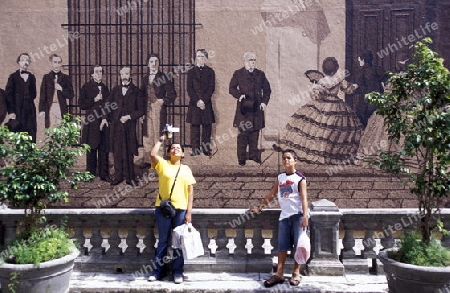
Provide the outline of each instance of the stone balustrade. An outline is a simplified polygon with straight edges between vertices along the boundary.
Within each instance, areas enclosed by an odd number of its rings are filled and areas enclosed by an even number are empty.
[[[392,247],[402,232],[413,229],[420,217],[416,209],[340,209],[326,199],[311,203],[311,239],[312,255],[308,268],[311,274],[330,275],[341,275],[346,271],[357,271],[382,270],[376,260],[378,249]],[[136,272],[136,274],[147,274],[151,273],[158,236],[154,221],[154,209],[47,209],[46,213],[49,224],[59,225],[62,219],[66,218],[68,230],[72,236],[79,241],[81,253],[76,262],[75,269],[81,271],[112,272]],[[259,215],[248,214],[245,209],[193,209],[193,225],[201,234],[205,255],[186,262],[186,270],[197,271],[269,272],[273,265],[273,259],[277,251],[277,225],[279,213],[277,209],[265,210]],[[0,209],[1,235],[3,247],[15,237],[18,223],[24,212],[19,209]],[[440,215],[446,229],[450,229],[450,209],[443,209]],[[450,237],[443,237],[442,242],[450,248]]]

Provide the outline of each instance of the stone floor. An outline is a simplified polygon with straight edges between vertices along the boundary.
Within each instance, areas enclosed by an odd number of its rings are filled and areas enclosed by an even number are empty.
[[[168,277],[162,281],[148,282],[145,276],[135,276],[131,274],[114,274],[86,273],[74,272],[72,276],[70,287],[70,293],[98,293],[103,292],[113,293],[164,292],[222,292],[231,293],[254,292],[269,292],[273,293],[296,292],[325,292],[332,293],[345,292],[384,293],[388,292],[388,287],[385,275],[353,274],[348,274],[344,276],[304,276],[299,286],[290,286],[288,280],[289,275],[285,275],[286,279],[284,283],[276,285],[271,288],[265,288],[263,284],[263,280],[269,277],[269,273],[251,273],[241,274],[198,272],[185,272],[185,280],[183,284],[174,284],[171,278]]]

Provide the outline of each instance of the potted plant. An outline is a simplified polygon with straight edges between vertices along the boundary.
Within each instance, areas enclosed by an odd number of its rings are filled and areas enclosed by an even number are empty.
[[[365,96],[370,103],[376,106],[376,113],[384,118],[384,125],[390,141],[395,147],[390,150],[382,152],[372,162],[382,170],[401,176],[417,200],[420,218],[416,231],[404,235],[397,251],[380,252],[380,260],[384,265],[390,292],[433,292],[450,286],[450,253],[448,248],[442,247],[434,235],[437,230],[442,233],[447,233],[439,220],[439,214],[444,202],[449,195],[450,185],[449,171],[450,167],[450,71],[443,66],[443,59],[438,57],[437,53],[430,49],[432,40],[428,38],[415,44],[412,60],[405,71],[398,73],[391,73],[385,93],[371,93]],[[416,275],[411,269],[418,270]],[[437,283],[432,285],[433,280]]]
[[[5,127],[0,127],[0,157],[2,161],[0,171],[0,200],[2,204],[17,208],[23,209],[24,215],[17,228],[17,238],[1,253],[0,277],[2,292],[67,292],[74,260],[79,254],[76,244],[68,235],[64,226],[50,226],[46,224],[45,210],[46,204],[68,201],[68,188],[77,189],[77,182],[90,180],[93,176],[87,172],[71,170],[78,158],[88,150],[88,145],[78,145],[81,126],[78,120],[66,115],[57,126],[46,130],[46,138],[39,147],[35,144],[27,133],[12,133]],[[55,276],[54,284],[49,281],[49,276]],[[67,183],[69,187],[62,186],[63,181]]]

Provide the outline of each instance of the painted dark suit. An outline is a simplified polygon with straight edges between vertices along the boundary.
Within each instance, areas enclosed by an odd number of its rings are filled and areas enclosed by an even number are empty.
[[[203,153],[209,155],[211,151],[210,147],[210,143],[212,128],[212,124],[216,122],[212,102],[212,96],[215,89],[215,72],[211,67],[205,66],[195,66],[188,71],[187,76],[187,91],[190,98],[186,122],[191,123],[191,143],[193,151],[203,149]],[[205,109],[201,109],[196,105],[199,100],[203,101],[205,105]],[[202,124],[202,135],[200,127]]]
[[[61,72],[56,73],[52,71],[49,73],[44,75],[41,85],[40,91],[39,104],[39,112],[45,112],[45,128],[50,128],[50,110],[54,102],[53,100],[55,88],[55,74],[57,74],[57,81],[63,89],[62,91],[57,91],[57,102],[59,105],[61,113],[61,117],[68,113],[68,107],[66,99],[72,99],[74,95],[73,87],[69,76]]]
[[[32,136],[33,142],[36,142],[37,125],[36,116],[36,108],[34,102],[37,94],[36,85],[36,79],[33,74],[29,73],[27,82],[21,77],[19,69],[9,76],[5,91],[6,106],[8,113],[16,113],[16,118],[21,124],[21,131],[27,132]]]
[[[246,150],[247,144],[249,147],[249,158],[253,160],[260,160],[260,155],[257,147],[259,136],[259,131],[266,126],[265,125],[264,111],[261,110],[259,106],[262,102],[267,105],[269,101],[271,93],[271,89],[270,84],[266,77],[264,72],[255,68],[252,74],[244,67],[235,71],[229,85],[229,92],[233,97],[237,99],[235,117],[234,116],[233,126],[238,128],[239,132],[237,140],[237,155],[239,161],[244,161],[247,159]],[[254,112],[249,111],[243,113],[241,106],[245,99],[239,102],[239,97],[244,94],[248,97],[246,99],[256,99],[256,106]]]
[[[135,181],[135,176],[133,160],[134,156],[138,155],[138,148],[136,128],[136,120],[144,114],[144,110],[139,108],[139,90],[134,84],[130,83],[124,96],[122,90],[122,85],[116,86],[111,92],[109,100],[111,104],[115,102],[115,106],[109,115],[110,125],[110,150],[113,154],[114,160],[115,177],[114,181],[121,182],[124,176],[127,182]],[[121,117],[126,115],[130,115],[131,119],[123,123],[120,121]]]
[[[373,91],[383,93],[384,91],[382,86],[382,82],[386,82],[388,77],[385,71],[382,67],[375,66],[371,64],[365,63],[361,68],[360,75],[356,83],[357,83],[359,87],[356,94],[359,94],[358,104],[355,111],[358,117],[362,123],[365,128],[367,126],[368,120],[373,113],[376,109],[374,105],[369,104],[364,95]]]
[[[105,105],[109,95],[109,89],[105,84],[101,82],[98,84],[92,80],[82,86],[80,93],[80,98],[79,102],[81,110],[85,110],[85,120],[83,121],[84,125],[82,131],[82,137],[81,142],[89,145],[91,149],[86,156],[86,170],[90,172],[95,176],[99,176],[103,180],[108,180],[109,176],[109,165],[108,161],[109,143],[109,127],[104,127],[101,132],[100,127],[102,119],[107,119],[107,113]],[[101,88],[102,100],[95,102],[94,100],[99,92],[99,85]]]
[[[2,124],[5,118],[7,113],[5,97],[5,91],[2,89],[0,89],[0,124]]]

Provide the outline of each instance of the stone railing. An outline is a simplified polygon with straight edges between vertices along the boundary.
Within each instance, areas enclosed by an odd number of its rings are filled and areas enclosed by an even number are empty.
[[[308,265],[310,274],[331,275],[341,275],[346,271],[366,271],[378,269],[376,258],[378,249],[392,247],[400,232],[412,229],[419,218],[417,210],[409,209],[340,209],[326,199],[311,203],[311,232],[312,257]],[[158,236],[155,226],[153,209],[50,209],[46,211],[49,224],[59,224],[65,217],[70,234],[80,242],[81,253],[76,262],[75,269],[81,271],[112,272],[126,272],[140,274],[150,274]],[[205,252],[204,256],[192,260],[186,261],[186,270],[197,271],[268,272],[272,269],[274,257],[277,251],[277,229],[279,210],[265,210],[259,215],[247,214],[244,209],[193,209],[193,224],[200,232]],[[1,209],[0,214],[2,245],[6,245],[15,237],[18,222],[22,217],[24,211],[16,209]],[[450,210],[442,210],[441,216],[446,229],[450,229]],[[450,246],[450,237],[441,239],[445,245]],[[287,264],[292,264],[292,258]]]

